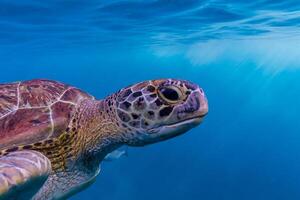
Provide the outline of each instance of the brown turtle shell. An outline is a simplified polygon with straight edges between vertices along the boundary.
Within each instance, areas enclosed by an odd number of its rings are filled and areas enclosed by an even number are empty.
[[[93,97],[86,93],[78,89],[59,82],[39,79],[21,82],[5,84],[0,84],[0,150],[5,148],[35,143],[40,141],[57,137],[66,130],[75,112],[77,104],[84,99],[92,99]]]

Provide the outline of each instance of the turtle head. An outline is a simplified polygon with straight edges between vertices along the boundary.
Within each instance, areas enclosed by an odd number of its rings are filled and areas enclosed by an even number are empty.
[[[118,120],[120,125],[125,130],[126,144],[132,146],[141,146],[169,139],[181,134],[200,124],[208,111],[208,103],[203,90],[197,85],[187,81],[170,79],[162,79],[143,82],[123,89],[118,92],[115,97],[117,109],[116,110]]]

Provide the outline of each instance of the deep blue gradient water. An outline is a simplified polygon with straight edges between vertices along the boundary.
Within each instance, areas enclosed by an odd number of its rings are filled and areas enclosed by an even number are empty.
[[[210,112],[203,124],[183,136],[161,143],[141,148],[129,148],[129,156],[115,161],[102,164],[102,171],[95,185],[70,199],[133,200],[200,200],[300,200],[300,33],[300,2],[296,0],[256,0],[252,1],[236,0],[135,0],[127,1],[115,0],[111,1],[95,0],[56,0],[48,1],[22,0],[0,0],[0,56],[1,82],[6,82],[36,78],[45,78],[59,80],[79,87],[100,99],[125,86],[142,80],[168,77],[192,80],[202,86],[207,94],[210,106]]]

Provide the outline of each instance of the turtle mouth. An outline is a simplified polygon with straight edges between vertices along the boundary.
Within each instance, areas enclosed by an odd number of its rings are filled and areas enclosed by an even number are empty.
[[[207,113],[204,114],[200,115],[183,120],[175,123],[163,125],[159,127],[153,128],[148,131],[151,134],[172,135],[174,135],[175,136],[183,133],[189,130],[190,129],[195,127],[200,124],[203,120]]]
[[[198,116],[186,119],[175,123],[164,125],[161,127],[167,127],[171,128],[173,127],[177,127],[188,124],[193,124],[195,123],[197,125],[202,122],[206,114],[204,115]]]

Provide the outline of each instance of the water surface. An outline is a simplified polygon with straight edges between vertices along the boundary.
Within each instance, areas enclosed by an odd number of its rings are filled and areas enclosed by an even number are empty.
[[[165,199],[180,200],[254,200],[298,200],[300,196],[300,129],[299,125],[300,97],[300,2],[296,0],[283,1],[277,0],[256,0],[252,1],[222,0],[150,0],[112,1],[92,0],[88,1],[72,0],[58,1],[60,0],[44,1],[26,0],[22,1],[0,0],[0,44],[1,82],[6,82],[36,78],[45,78],[59,80],[79,87],[100,99],[125,86],[142,80],[168,77],[186,79],[196,82],[205,89],[210,105],[210,112],[203,124],[186,134],[173,140],[142,148],[129,148],[129,157],[102,164],[102,172],[93,186],[70,199],[149,200],[161,200]]]

